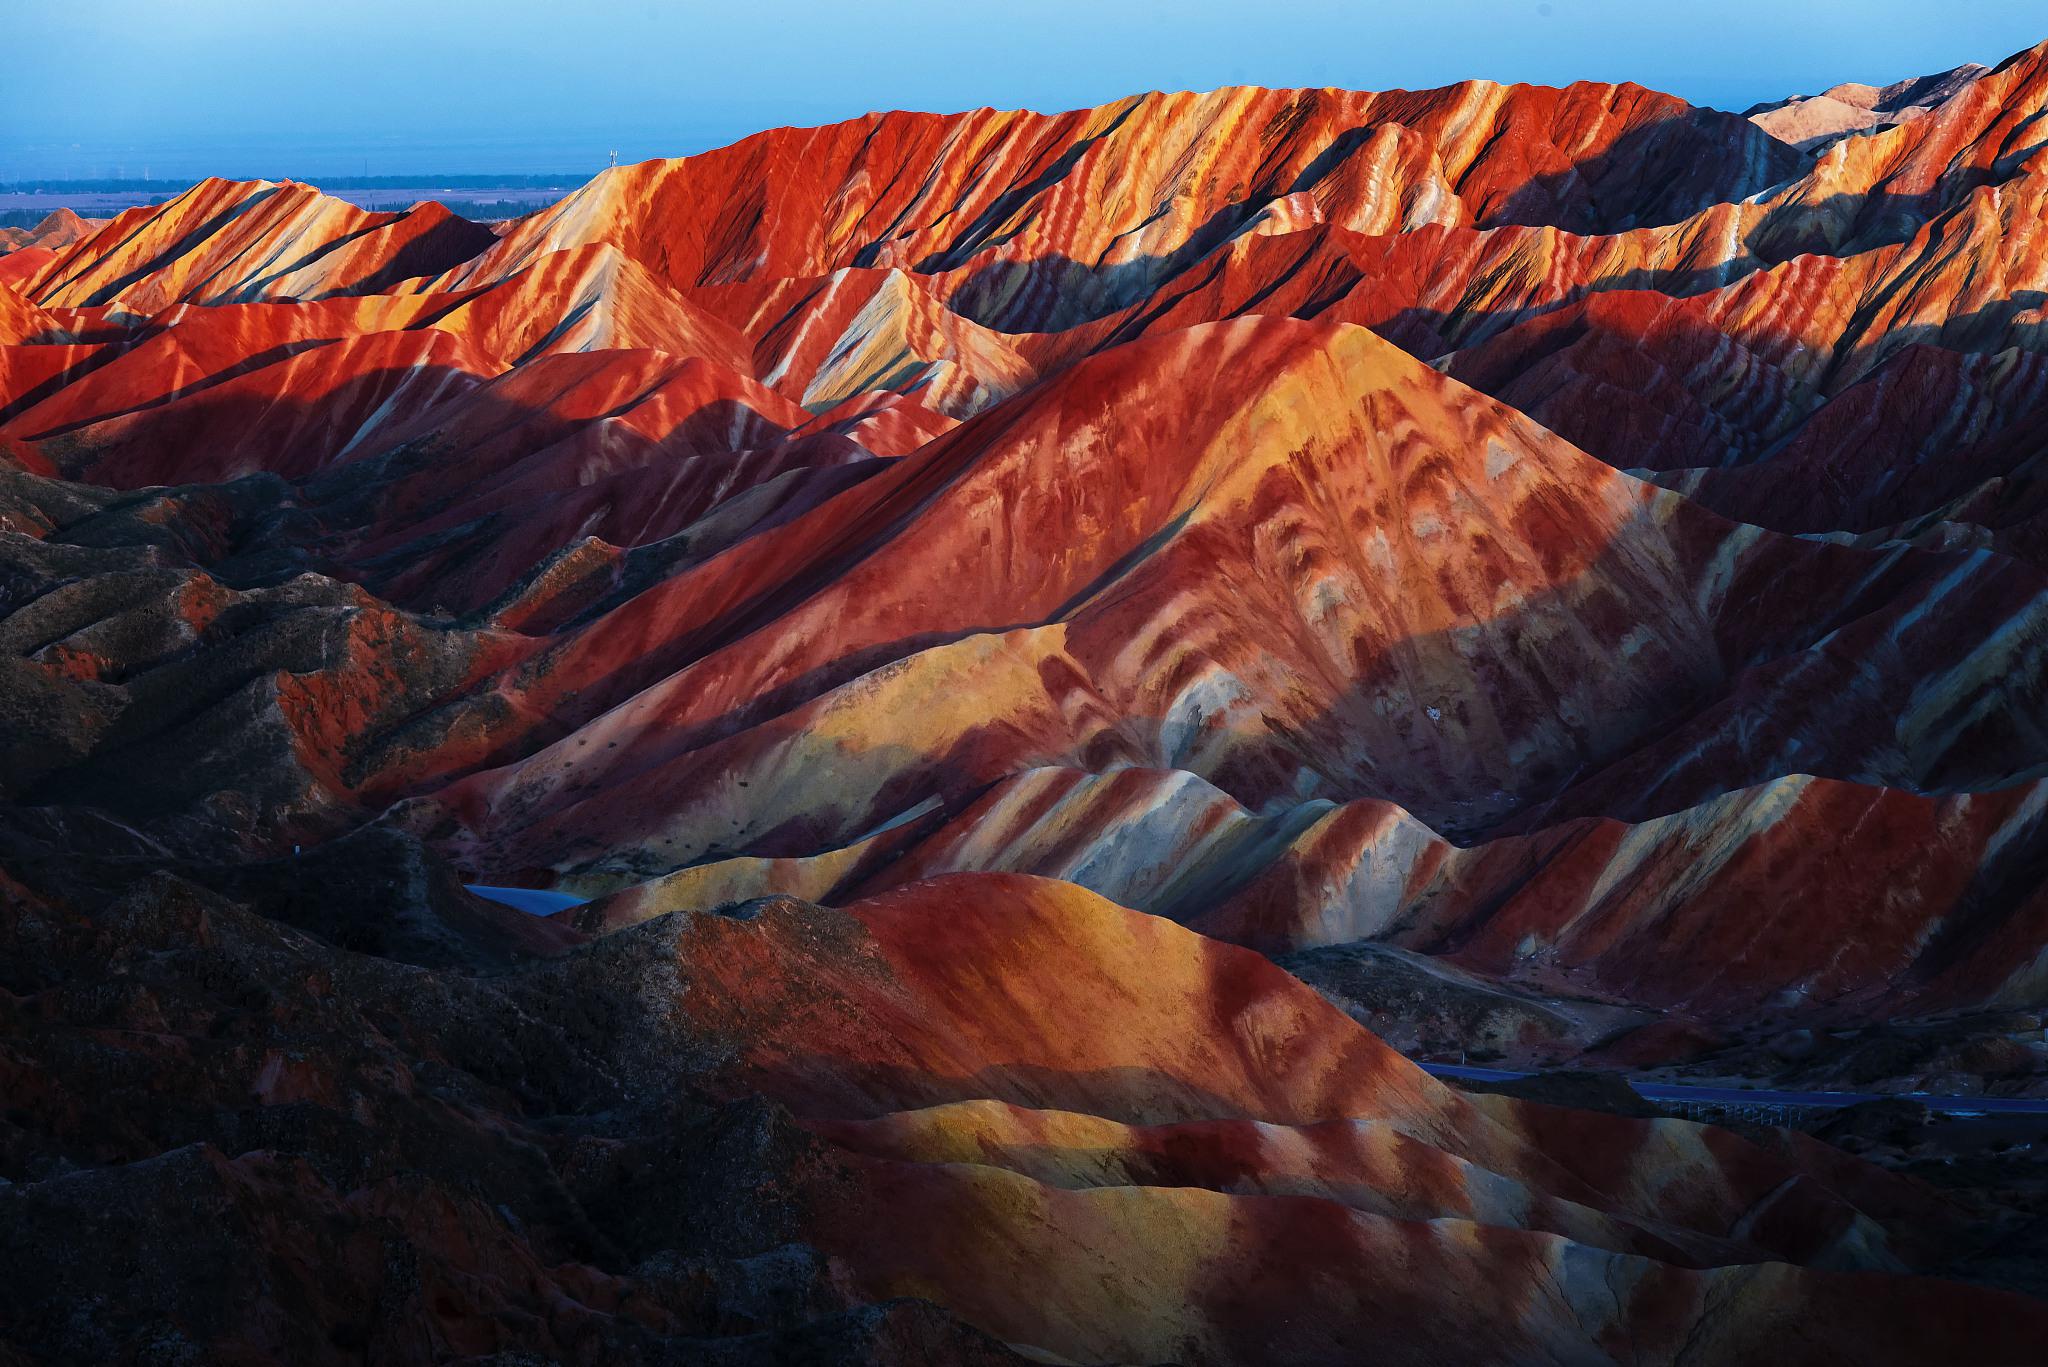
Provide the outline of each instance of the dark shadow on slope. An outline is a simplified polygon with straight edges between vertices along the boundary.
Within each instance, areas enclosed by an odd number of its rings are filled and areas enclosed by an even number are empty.
[[[86,301],[89,306],[102,305],[128,286],[177,260],[230,223],[276,194],[283,187],[274,186],[252,194],[220,212],[190,231],[157,255],[123,276],[96,290]],[[68,286],[93,263],[85,262],[76,274],[49,283],[34,302],[48,298],[51,292]],[[154,219],[153,215],[138,219],[137,230]]]

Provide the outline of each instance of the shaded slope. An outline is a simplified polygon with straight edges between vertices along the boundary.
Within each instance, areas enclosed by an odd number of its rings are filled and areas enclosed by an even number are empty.
[[[1057,873],[1281,953],[1374,936],[1527,991],[1583,987],[1630,1009],[1862,1013],[2022,1001],[2034,988],[2042,679],[2041,129],[2048,65],[2038,49],[1962,85],[1923,115],[1804,157],[1742,122],[1628,86],[1146,95],[1068,114],[882,115],[614,172],[496,238],[433,208],[369,215],[292,184],[210,182],[64,246],[12,254],[0,306],[0,433],[20,590],[8,598],[20,688],[51,721],[24,791],[40,804],[94,803],[167,838],[256,849],[378,820],[421,833],[488,880],[557,882],[662,907],[776,886],[839,900],[927,869],[1023,868]],[[269,595],[308,582],[384,625],[361,639],[325,626],[256,688],[306,698],[283,722],[254,725],[203,689],[192,728],[109,693],[223,653]],[[1872,875],[1809,928],[1793,916],[1831,858]],[[244,780],[192,750],[246,732],[272,747]],[[119,785],[142,755],[193,778]],[[1830,954],[1842,925],[1870,926],[1859,954]],[[1902,864],[1887,853],[1899,829],[1927,850]],[[1669,965],[1691,951],[1714,962],[1680,981]]]

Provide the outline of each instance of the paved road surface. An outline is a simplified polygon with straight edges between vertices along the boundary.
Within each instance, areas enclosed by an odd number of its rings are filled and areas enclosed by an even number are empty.
[[[1804,1091],[1680,1085],[1629,1080],[1629,1084],[1640,1096],[1652,1101],[1828,1107],[1839,1107],[1896,1096],[1934,1109],[1954,1114],[2048,1114],[2048,1098],[2016,1098],[1932,1095],[1923,1093],[1866,1093],[1823,1091]],[[1424,1062],[1418,1065],[1433,1075],[1444,1078],[1504,1082],[1538,1075],[1527,1072]]]

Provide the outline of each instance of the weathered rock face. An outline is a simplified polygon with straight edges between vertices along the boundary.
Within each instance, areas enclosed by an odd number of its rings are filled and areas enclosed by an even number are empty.
[[[1847,136],[1885,128],[1926,115],[1990,69],[1970,62],[1952,69],[1879,87],[1856,82],[1842,83],[1818,94],[1761,104],[1745,112],[1745,117],[1777,139],[1811,152]]]
[[[1179,1361],[1351,1361],[1363,1342],[1386,1342],[1395,1361],[1609,1360],[1624,1340],[1657,1362],[1706,1342],[1731,1361],[2018,1360],[2048,1327],[2048,1309],[2016,1296],[1908,1275],[1969,1246],[1958,1210],[1930,1191],[1793,1136],[1763,1147],[1721,1130],[1459,1094],[1435,1082],[1268,961],[1056,881],[980,874],[927,882],[835,911],[784,898],[661,919],[480,977],[458,955],[439,971],[350,952],[228,901],[203,880],[273,888],[282,874],[61,857],[14,831],[0,904],[7,1113],[0,1121],[0,1340],[32,1360],[437,1361],[519,1351],[569,1362],[842,1362]],[[345,910],[351,879],[374,884],[393,856],[343,840],[288,903],[302,922]],[[484,916],[444,943],[498,954]]]
[[[50,213],[31,228],[0,228],[0,254],[10,255],[17,252],[53,252],[69,246],[99,228],[103,221],[85,219],[69,208],[59,208]],[[27,256],[11,269],[24,271],[41,262],[41,256]]]
[[[606,1011],[640,1012],[613,984],[570,1002],[530,975],[485,980],[352,954],[255,915],[180,875],[35,857],[10,840],[10,865],[28,880],[0,887],[6,1017],[0,1071],[9,1105],[0,1129],[0,1249],[11,1272],[0,1292],[0,1344],[18,1361],[435,1362],[518,1352],[563,1362],[1018,1362],[1016,1355],[927,1302],[863,1303],[836,1285],[826,1258],[806,1242],[800,1186],[837,1170],[838,1161],[770,1106],[693,1099],[673,1069],[628,1078],[603,1026]],[[379,862],[336,854],[322,871],[334,881],[378,873]],[[293,899],[301,913],[327,904],[317,887]]]
[[[1067,114],[885,115],[614,171],[498,234],[430,206],[368,214],[301,185],[208,181],[166,205],[52,230],[0,258],[0,808],[17,964],[0,1006],[33,1040],[0,1061],[31,1102],[6,1113],[8,1236],[128,1212],[6,1295],[72,1355],[118,1357],[173,1333],[203,1357],[475,1356],[530,1349],[587,1361],[1059,1356],[1072,1360],[1339,1361],[1398,1342],[1425,1359],[1758,1357],[1917,1361],[2024,1356],[2038,1311],[1930,1282],[1873,1292],[1847,1274],[1938,1267],[1952,1222],[1926,1194],[1814,1149],[1444,1093],[1384,1046],[1643,1066],[1718,1058],[1893,1086],[1938,1066],[1946,1086],[2048,1090],[2037,1012],[2048,989],[2048,482],[2047,48],[1983,72],[1828,98],[1870,119],[1813,151],[1635,86],[1153,94]],[[197,1253],[125,1301],[91,1246],[174,1229]],[[475,900],[462,880],[569,888],[592,904],[543,921]],[[122,1307],[105,1326],[63,1318],[88,1295]],[[1917,1055],[1882,1031],[1939,1015]]]

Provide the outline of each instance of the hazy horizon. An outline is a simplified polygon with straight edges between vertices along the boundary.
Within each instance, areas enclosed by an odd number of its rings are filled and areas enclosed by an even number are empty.
[[[878,109],[1075,108],[1150,89],[1206,89],[1229,84],[1421,89],[1471,77],[1559,84],[1578,79],[1632,81],[1731,111],[1853,79],[1879,84],[1973,61],[1991,64],[2048,36],[2040,5],[1989,0],[1958,10],[1898,0],[1730,0],[1707,11],[1593,0],[1394,0],[1374,6],[1318,0],[1250,12],[1210,0],[1103,8],[1071,1],[956,11],[931,0],[902,0],[858,12],[815,4],[769,4],[746,10],[623,0],[587,5],[570,20],[529,0],[459,0],[431,7],[365,0],[334,13],[300,3],[221,0],[174,8],[142,0],[107,0],[88,13],[47,7],[12,17],[14,37],[39,58],[0,92],[0,180],[142,176],[176,182],[208,175],[318,178],[324,175],[591,174],[616,150],[621,161],[699,152],[771,126],[832,122]]]

